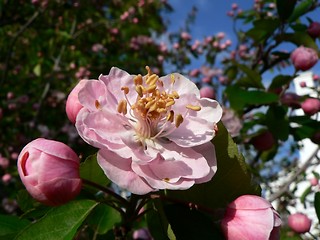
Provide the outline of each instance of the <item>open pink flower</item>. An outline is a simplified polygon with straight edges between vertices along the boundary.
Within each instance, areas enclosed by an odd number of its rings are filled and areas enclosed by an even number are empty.
[[[279,239],[281,220],[279,214],[275,211],[270,203],[264,199],[258,196],[250,195],[244,195],[237,198],[236,200],[229,204],[226,210],[224,218],[221,223],[221,226],[226,239],[231,240],[245,239],[248,240],[274,240]]]
[[[83,107],[78,114],[76,121],[76,127],[81,137],[90,144],[100,149],[98,153],[98,161],[108,178],[120,186],[136,194],[143,194],[160,189],[188,189],[196,183],[202,183],[210,180],[216,171],[216,160],[214,147],[210,142],[215,135],[216,124],[221,118],[222,110],[219,104],[214,100],[200,97],[199,91],[195,84],[180,74],[176,73],[161,77],[153,74],[148,66],[148,74],[144,76],[138,75],[130,75],[126,72],[117,68],[112,68],[109,75],[100,75],[99,79],[88,81],[79,92],[79,101]]]

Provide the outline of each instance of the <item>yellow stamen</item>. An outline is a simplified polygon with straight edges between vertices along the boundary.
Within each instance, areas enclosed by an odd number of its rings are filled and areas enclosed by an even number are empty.
[[[148,93],[150,93],[154,92],[154,90],[158,87],[155,85],[150,85],[149,87],[144,90]]]
[[[179,95],[176,91],[172,91],[172,94],[175,99],[179,99],[180,96]]]
[[[118,105],[117,110],[119,113],[123,113],[124,115],[127,114],[127,104],[126,100],[121,100]]]
[[[151,85],[152,85],[156,84],[157,80],[158,82],[159,76],[155,74],[152,74],[151,77],[150,75],[146,81],[146,84]]]
[[[188,104],[187,106],[186,104],[186,108],[192,110],[196,111],[200,111],[201,109],[201,107],[200,106],[196,106]]]
[[[175,101],[170,99],[171,100],[167,101],[166,106],[167,107],[171,106],[175,104]]]
[[[129,92],[129,88],[126,86],[125,86],[121,88],[122,92],[123,90],[125,94],[128,94]]]
[[[137,85],[135,88],[135,89],[139,96],[140,97],[142,98],[143,96],[143,86],[141,85]]]
[[[173,122],[174,116],[174,112],[172,109],[167,116],[166,120],[172,122]]]
[[[174,84],[175,82],[175,78],[174,74],[172,74],[170,75],[171,79],[171,83]]]
[[[142,76],[139,74],[133,78],[135,79],[133,80],[135,85],[138,86],[136,85],[141,85],[143,82]]]
[[[99,101],[97,100],[95,100],[95,106],[97,109],[101,109],[101,105]]]
[[[177,129],[181,124],[183,122],[183,118],[181,114],[178,114],[175,118],[175,125]]]
[[[147,66],[145,67],[148,72],[148,76],[151,76],[152,74],[152,72],[149,66]]]

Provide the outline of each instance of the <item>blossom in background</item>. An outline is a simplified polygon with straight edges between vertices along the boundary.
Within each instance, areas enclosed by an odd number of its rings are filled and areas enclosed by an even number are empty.
[[[214,145],[210,142],[216,133],[216,124],[221,118],[222,110],[219,104],[214,100],[206,98],[200,98],[199,90],[194,83],[182,75],[175,73],[160,77],[153,73],[147,66],[148,74],[144,76],[138,75],[129,75],[126,71],[113,67],[108,75],[100,75],[99,79],[88,81],[79,92],[78,99],[83,107],[79,112],[76,119],[76,127],[80,135],[86,142],[99,149],[97,157],[99,164],[109,179],[120,186],[136,194],[143,194],[160,189],[188,189],[196,183],[202,183],[210,180],[216,171],[216,161]]]
[[[239,197],[231,203],[227,207],[224,217],[221,223],[221,226],[226,239],[231,240],[238,240],[242,239],[249,240],[272,240],[279,239],[280,235],[280,231],[281,221],[279,214],[275,211],[270,203],[266,200],[258,196],[252,195],[244,195]]]
[[[317,63],[318,59],[318,54],[314,49],[305,47],[303,46],[299,46],[301,47],[297,48],[292,52],[290,57],[292,62],[296,69],[296,70],[300,70],[304,71],[308,70],[314,66]]]
[[[320,100],[316,98],[307,98],[301,103],[301,107],[306,115],[310,115],[310,116],[315,114],[319,112],[320,110]]]
[[[21,179],[27,190],[36,200],[45,204],[55,206],[63,204],[71,200],[79,194],[82,184],[79,174],[79,159],[76,153],[71,148],[64,144],[56,141],[39,138],[32,141],[24,147],[18,157],[18,171]]]
[[[305,214],[301,213],[294,213],[296,214],[291,214],[288,218],[288,224],[291,229],[295,232],[300,234],[303,233],[309,232],[311,227],[312,222]]]
[[[223,115],[221,120],[231,136],[234,137],[238,136],[242,127],[243,127],[241,120],[238,117],[233,110],[226,108],[224,108],[223,111]]]

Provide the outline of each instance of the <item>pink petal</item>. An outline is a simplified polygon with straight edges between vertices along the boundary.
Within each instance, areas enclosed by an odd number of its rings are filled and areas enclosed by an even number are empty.
[[[110,151],[106,149],[100,149],[98,153],[97,159],[98,163],[103,170],[106,175],[110,180],[118,185],[123,188],[135,194],[143,195],[150,192],[155,190],[150,186],[138,175],[132,170],[131,165],[132,162],[130,158],[122,158]]]
[[[228,206],[230,208],[246,210],[267,209],[268,209],[272,207],[272,205],[268,201],[261,197],[253,195],[243,195],[239,197]]]
[[[228,208],[226,212],[225,218],[221,222],[223,231],[227,239],[232,240],[244,239],[249,240],[268,240],[271,232],[273,228],[273,213],[270,208],[266,209],[258,210],[239,210]]]

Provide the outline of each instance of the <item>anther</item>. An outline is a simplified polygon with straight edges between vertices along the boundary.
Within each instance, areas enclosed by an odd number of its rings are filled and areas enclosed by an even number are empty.
[[[122,92],[123,90],[125,94],[128,94],[129,92],[129,88],[126,86],[125,86],[121,88]]]
[[[164,178],[163,181],[168,182],[170,181],[170,178]]]
[[[125,115],[127,112],[127,104],[126,100],[121,100],[118,105],[117,110],[119,113],[123,113]]]
[[[101,105],[98,100],[95,100],[95,106],[97,109],[101,109]]]
[[[147,66],[145,67],[148,72],[148,76],[151,76],[152,74],[152,72],[149,66]]]
[[[165,106],[167,107],[171,106],[175,104],[175,101],[174,100],[171,100],[167,101]]]
[[[170,76],[171,80],[171,84],[174,84],[175,82],[175,78],[174,74],[171,74]]]
[[[181,124],[183,122],[183,118],[181,114],[177,114],[179,115],[176,115],[175,120],[175,125],[177,129]]]
[[[146,83],[149,85],[153,85],[156,84],[157,80],[158,82],[159,76],[155,74],[151,74],[153,75],[149,76],[147,80],[146,79]]]
[[[133,80],[135,85],[138,86],[136,85],[141,85],[143,82],[142,76],[139,74],[136,76],[135,76]]]
[[[188,104],[187,106],[186,104],[186,108],[192,110],[196,111],[200,111],[201,109],[201,107],[200,106],[196,106]]]
[[[143,97],[143,89],[142,85],[137,85],[135,88],[136,91],[140,97]]]
[[[172,109],[167,116],[166,120],[172,122],[173,122],[174,116],[174,112]]]
[[[154,92],[154,90],[158,87],[155,85],[150,85],[149,87],[144,90],[148,93],[150,93]]]
[[[175,99],[179,99],[180,96],[179,95],[176,91],[172,91],[172,94]]]

